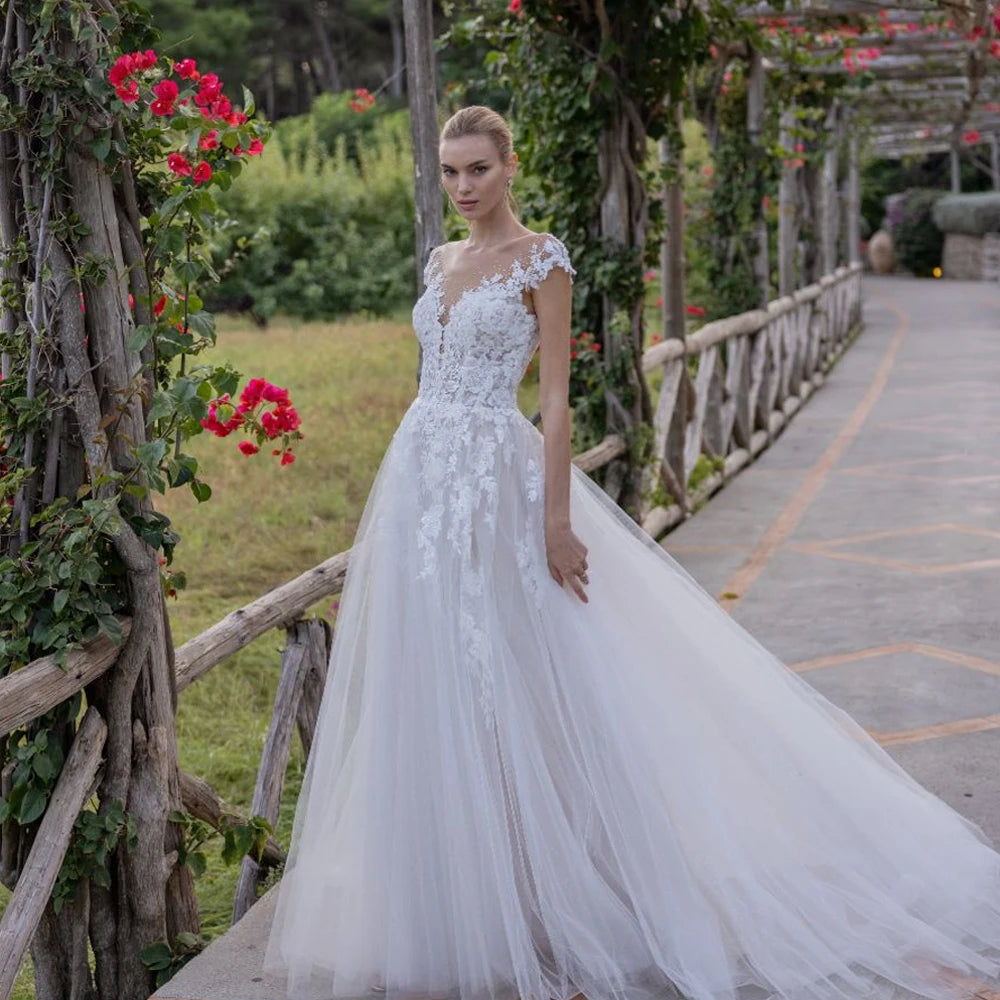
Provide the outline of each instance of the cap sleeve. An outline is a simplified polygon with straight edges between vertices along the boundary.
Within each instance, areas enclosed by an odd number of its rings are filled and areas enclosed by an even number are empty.
[[[547,276],[554,267],[559,267],[566,271],[571,280],[576,271],[571,264],[568,252],[564,244],[557,238],[547,233],[544,238],[535,244],[532,248],[526,271],[525,286],[531,288],[536,288]]]

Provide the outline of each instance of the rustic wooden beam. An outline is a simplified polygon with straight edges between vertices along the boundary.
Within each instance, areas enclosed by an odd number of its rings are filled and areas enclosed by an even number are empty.
[[[107,726],[95,708],[90,707],[79,729],[38,830],[9,904],[0,922],[0,1000],[9,1000],[23,959],[35,930],[46,908],[69,842],[76,817],[93,791],[107,733]]]
[[[0,735],[4,735],[50,710],[80,690],[107,671],[115,661],[121,649],[109,639],[102,635],[67,654],[65,666],[56,665],[52,656],[42,657],[0,679]],[[131,618],[118,616],[123,638],[127,638],[131,628]]]
[[[221,661],[270,629],[290,622],[301,616],[316,601],[342,590],[350,555],[348,550],[337,554],[230,614],[177,649],[175,659],[178,690],[182,690]]]
[[[229,809],[215,790],[201,778],[181,771],[180,776],[180,788],[183,807],[191,816],[204,822],[220,832],[228,825],[242,823],[246,820],[239,812]],[[286,854],[274,838],[269,837],[264,849],[261,864],[266,867],[272,867],[282,864],[286,858]]]

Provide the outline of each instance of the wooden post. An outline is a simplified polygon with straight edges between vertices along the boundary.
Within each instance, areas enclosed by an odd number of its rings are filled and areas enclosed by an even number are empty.
[[[414,162],[417,290],[423,292],[423,270],[431,250],[443,241],[443,214],[438,169],[439,126],[437,119],[437,88],[432,0],[403,0],[404,31],[406,55],[406,77]]]
[[[830,274],[836,269],[837,263],[838,208],[837,167],[839,129],[838,124],[840,118],[838,104],[835,100],[827,113],[826,122],[827,145],[824,153],[821,182],[821,255],[823,274]]]
[[[666,192],[665,212],[667,224],[660,250],[661,284],[664,302],[664,341],[674,340],[683,345],[686,331],[685,294],[683,147],[676,148],[666,136],[659,141],[660,163],[674,168],[675,179]],[[657,411],[654,417],[654,436],[653,467],[647,472],[647,477],[658,477],[670,494],[682,506],[686,505],[684,454],[687,396],[691,381],[685,376],[683,355],[679,362],[665,362]],[[684,116],[683,103],[677,101],[670,110],[676,135],[681,138]],[[677,376],[677,384],[671,389],[672,375]]]
[[[0,922],[0,1000],[8,1000],[27,948],[47,905],[66,851],[76,817],[92,792],[107,733],[105,722],[94,708],[90,707],[80,727],[40,825],[10,902]]]
[[[747,95],[747,131],[749,140],[754,151],[754,162],[752,168],[756,176],[760,169],[759,163],[765,92],[765,77],[762,54],[757,48],[751,48],[749,61]],[[758,304],[764,306],[770,296],[770,270],[767,226],[762,207],[759,201],[754,207],[754,232],[756,247],[753,269],[759,291]]]
[[[860,182],[858,138],[852,122],[850,126],[851,132],[849,137],[848,158],[848,179],[847,222],[846,227],[848,244],[846,258],[848,264],[854,263],[860,256]]]
[[[798,226],[797,175],[793,156],[786,155],[783,161],[779,186],[779,213],[778,230],[779,296],[791,294],[797,284],[796,265],[796,246]],[[780,114],[779,146],[790,154],[793,148],[792,130],[795,119],[794,108],[785,108]]]

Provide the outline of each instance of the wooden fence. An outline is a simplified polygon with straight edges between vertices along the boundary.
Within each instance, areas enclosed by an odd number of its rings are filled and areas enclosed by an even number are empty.
[[[674,502],[646,510],[642,526],[655,535],[682,521],[700,501],[760,454],[817,386],[860,325],[861,266],[857,262],[763,308],[707,324],[685,339],[662,342],[644,353],[646,373],[663,372],[654,427],[654,453],[649,485],[658,479]],[[251,811],[275,824],[295,725],[307,756],[311,746],[332,643],[332,629],[325,620],[302,618],[313,603],[342,591],[350,553],[345,550],[233,612],[175,650],[176,685],[179,692],[242,647],[277,626],[286,630],[276,702],[259,767]],[[84,718],[0,927],[0,1000],[6,1000],[56,879],[75,817],[94,789],[106,733],[105,724],[92,706]],[[69,655],[63,668],[46,656],[0,679],[0,737],[40,716],[105,673],[115,662],[118,648],[102,636]],[[201,778],[182,774],[182,801],[188,813],[218,828],[234,816]],[[263,869],[284,860],[282,849],[271,840],[260,864],[248,857],[243,860],[233,908],[234,923],[255,902]],[[599,469],[626,450],[622,438],[611,436],[572,460],[584,471]],[[719,466],[693,487],[688,486],[698,457],[705,454]],[[9,794],[10,767],[0,774],[0,794]],[[122,617],[122,632],[127,636],[131,621]]]

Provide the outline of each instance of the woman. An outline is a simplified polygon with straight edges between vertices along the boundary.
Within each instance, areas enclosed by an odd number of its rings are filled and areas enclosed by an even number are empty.
[[[700,1000],[848,1000],[968,996],[1000,974],[1000,860],[980,830],[916,783],[851,719],[765,650],[570,462],[567,392],[572,265],[561,241],[523,228],[512,210],[508,189],[517,164],[507,123],[487,107],[464,107],[445,124],[439,144],[443,187],[470,225],[468,238],[435,248],[412,319],[424,352],[420,389],[386,452],[361,519],[339,616],[317,737],[310,757],[266,958],[266,969],[287,977],[288,996],[558,1000],[643,1000],[680,994]],[[516,387],[536,347],[540,349],[542,436],[516,409]]]

